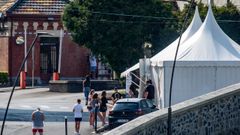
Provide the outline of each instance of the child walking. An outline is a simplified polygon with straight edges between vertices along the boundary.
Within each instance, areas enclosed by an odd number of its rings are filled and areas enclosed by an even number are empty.
[[[81,104],[81,100],[79,99],[77,99],[77,103],[74,105],[73,109],[75,121],[75,133],[76,135],[80,135],[80,123],[82,120],[82,118],[83,108]]]

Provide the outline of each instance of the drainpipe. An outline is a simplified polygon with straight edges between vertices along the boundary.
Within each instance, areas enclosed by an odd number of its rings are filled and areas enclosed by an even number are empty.
[[[11,84],[12,82],[12,76],[13,78],[12,73],[12,45],[13,47],[12,43],[13,45],[12,39],[13,41],[13,34],[12,36],[13,31],[12,33],[13,29],[13,21],[11,17],[10,33],[10,36],[8,40],[9,40],[8,46],[9,44],[8,49],[8,68],[9,80]]]

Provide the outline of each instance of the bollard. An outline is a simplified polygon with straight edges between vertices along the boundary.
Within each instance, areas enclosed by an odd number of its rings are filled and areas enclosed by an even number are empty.
[[[96,134],[97,132],[97,116],[98,106],[95,105],[95,111],[94,115],[95,119],[95,125],[94,123],[95,128],[94,126]]]
[[[67,124],[67,116],[65,116],[65,135],[68,135],[67,127],[68,129]]]
[[[59,80],[59,76],[58,72],[54,72],[53,75],[53,81]]]
[[[26,72],[25,71],[21,71],[20,74],[20,87],[21,89],[25,89],[26,87]]]

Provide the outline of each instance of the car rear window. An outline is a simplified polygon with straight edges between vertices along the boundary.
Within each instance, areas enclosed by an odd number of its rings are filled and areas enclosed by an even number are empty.
[[[138,103],[130,102],[118,102],[114,105],[113,110],[131,110],[138,109]]]

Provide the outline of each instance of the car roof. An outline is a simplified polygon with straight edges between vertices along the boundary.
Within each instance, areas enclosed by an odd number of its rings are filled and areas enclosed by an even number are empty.
[[[117,103],[122,102],[138,102],[144,99],[142,98],[125,98],[117,100]]]

